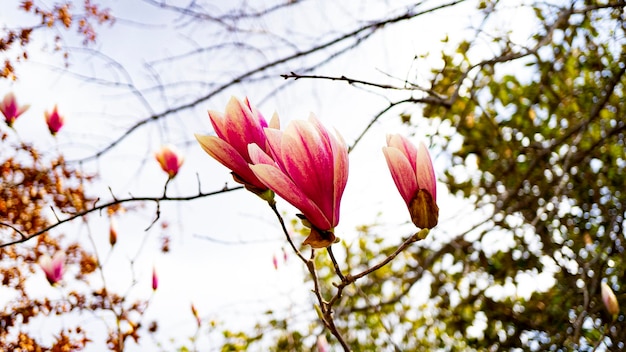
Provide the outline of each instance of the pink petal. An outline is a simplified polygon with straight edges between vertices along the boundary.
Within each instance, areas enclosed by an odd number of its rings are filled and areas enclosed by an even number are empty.
[[[327,134],[323,133],[316,124],[308,121],[293,121],[287,128],[283,136],[281,145],[282,153],[281,158],[286,172],[305,195],[318,206],[327,219],[332,219],[334,215],[334,163],[331,145]]]
[[[249,166],[257,177],[277,194],[302,212],[312,224],[321,230],[328,230],[333,227],[318,206],[310,200],[306,194],[287,176],[279,169],[275,165],[260,164]]]
[[[277,129],[269,128],[265,128],[264,130],[267,141],[267,151],[271,156],[279,165],[280,167],[284,169],[280,155],[282,154],[281,147],[283,132]]]
[[[248,143],[256,143],[265,148],[265,135],[263,129],[267,124],[260,114],[256,115],[249,109],[248,105],[242,103],[237,99],[232,96],[226,107],[225,115],[213,112],[208,112],[217,135],[222,139],[229,143],[244,159],[249,160],[247,149]]]
[[[219,138],[214,136],[195,135],[203,150],[223,165],[231,170],[241,178],[256,187],[265,189],[266,188],[263,184],[254,174],[250,169],[246,160],[240,155],[238,151],[226,142]]]
[[[402,152],[406,156],[408,160],[411,164],[411,168],[414,169],[416,168],[417,148],[405,137],[401,135],[397,134],[387,135],[387,143],[388,147],[392,147],[396,148]]]
[[[417,153],[416,168],[416,177],[419,189],[423,189],[422,188],[427,190],[433,198],[434,201],[436,201],[436,180],[432,163],[429,153],[424,143],[420,143],[419,148]]]
[[[172,145],[166,145],[154,154],[161,167],[165,172],[169,174],[170,178],[173,178],[178,172],[183,163],[184,159],[178,149]]]
[[[248,145],[249,153],[252,164],[264,164],[275,165],[275,161],[256,144],[250,144]]]
[[[280,122],[279,117],[277,113],[274,113],[269,123],[269,127],[273,129],[280,129]]]
[[[343,139],[339,133],[335,131],[337,138],[331,135],[331,145],[334,158],[334,182],[333,180],[334,188],[334,211],[332,223],[336,225],[339,221],[340,202],[347,183],[349,166],[348,161],[348,156],[347,147]]]
[[[265,119],[258,109],[253,105],[252,105],[249,100],[247,96],[244,100],[245,104],[252,113],[256,119],[257,120],[258,120],[262,129],[266,127],[268,127],[267,123]]]
[[[383,147],[383,152],[386,158],[388,166],[397,188],[400,194],[408,206],[415,195],[416,195],[418,188],[417,182],[415,174],[415,169],[411,167],[411,164],[404,153],[399,149],[392,147]]]
[[[30,108],[30,104],[27,104],[20,106],[17,112],[17,114],[18,116],[22,114]]]

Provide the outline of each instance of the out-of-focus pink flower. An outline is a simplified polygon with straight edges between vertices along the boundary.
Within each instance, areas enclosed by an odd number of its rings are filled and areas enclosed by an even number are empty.
[[[156,272],[156,268],[154,267],[153,266],[152,277],[152,287],[153,291],[156,291],[158,287],[158,277]]]
[[[283,256],[283,262],[286,263],[288,259],[288,254],[283,246],[282,250]]]
[[[326,335],[319,335],[317,339],[317,352],[329,352],[330,350],[330,346],[325,336]]]
[[[413,222],[417,227],[430,229],[437,225],[439,208],[436,203],[436,180],[432,163],[426,146],[421,142],[418,149],[406,138],[398,134],[387,135],[387,147],[383,147],[383,152],[386,158],[389,169],[399,192],[407,205]]]
[[[602,299],[606,309],[611,316],[616,317],[619,312],[619,304],[615,295],[613,291],[610,287],[606,282],[601,282],[601,293]]]
[[[275,270],[279,269],[278,268],[278,260],[276,254],[274,254],[272,258],[272,263]]]
[[[161,147],[161,149],[154,154],[161,167],[169,176],[170,179],[174,178],[177,174],[184,161],[182,154],[175,146],[171,145],[166,145]]]
[[[51,112],[45,111],[44,114],[45,120],[50,132],[53,136],[63,127],[64,123],[64,117],[58,113],[57,105],[56,104]]]
[[[4,99],[0,103],[0,110],[3,114],[5,116],[5,120],[8,126],[11,127],[15,120],[31,106],[29,105],[25,105],[19,106],[15,97],[13,93],[11,91],[5,95]]]
[[[56,252],[52,258],[49,255],[45,254],[40,257],[39,264],[43,270],[46,276],[46,278],[51,285],[54,285],[61,281],[64,271],[64,264],[66,257],[64,252]]]
[[[283,132],[277,129],[266,128],[265,132],[270,146],[271,156],[254,143],[249,146],[250,157],[253,163],[250,167],[255,174],[264,184],[302,212],[303,223],[311,228],[311,233],[304,242],[315,248],[325,248],[336,240],[333,232],[339,221],[341,199],[348,179],[348,155],[345,143],[339,134],[330,134],[312,113],[309,120],[292,121]]]
[[[111,217],[110,222],[109,241],[111,246],[113,246],[116,244],[117,240],[117,224],[114,218],[112,218]]]
[[[232,96],[226,107],[225,113],[209,111],[210,120],[217,136],[196,135],[196,138],[205,152],[231,170],[235,181],[244,185],[249,190],[267,200],[272,199],[272,195],[267,193],[268,187],[262,182],[257,177],[250,169],[249,165],[251,161],[248,149],[248,144],[255,144],[267,154],[270,154],[267,139],[263,129],[269,126],[278,129],[279,125],[278,117],[275,113],[269,125],[259,111],[246,98],[243,102]]]

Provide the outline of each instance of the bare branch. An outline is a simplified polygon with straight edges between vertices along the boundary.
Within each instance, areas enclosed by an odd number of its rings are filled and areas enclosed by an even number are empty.
[[[165,201],[185,201],[192,200],[243,189],[243,186],[236,186],[238,187],[224,188],[220,190],[206,193],[199,193],[191,196],[173,197],[164,196],[158,197],[135,197],[131,196],[127,198],[119,199],[115,199],[109,202],[98,205],[86,210],[76,213],[45,228],[29,235],[24,233],[8,223],[0,222],[0,226],[8,227],[12,229],[21,236],[19,240],[11,241],[0,244],[0,248],[7,247],[16,244],[26,242],[26,241],[49,231],[58,226],[89,214],[93,212],[101,210],[114,205],[131,202],[137,202],[148,201],[158,203]]]
[[[250,79],[256,75],[269,69],[321,51],[338,45],[347,41],[353,41],[357,44],[385,26],[405,21],[430,13],[459,4],[468,0],[456,0],[448,3],[420,11],[414,11],[410,10],[403,14],[398,16],[369,23],[362,26],[352,31],[342,34],[323,43],[312,47],[306,50],[296,52],[254,68],[235,77],[229,81],[218,86],[204,95],[190,102],[182,104],[178,106],[166,109],[160,113],[156,113],[135,123],[103,149],[88,157],[70,161],[68,162],[83,162],[96,159],[108,152],[118,145],[124,140],[149,122],[159,120],[167,116],[193,108],[231,87]],[[162,2],[158,2],[150,0],[156,4],[164,4],[164,6],[170,6]],[[330,55],[325,61],[331,60],[334,56]]]

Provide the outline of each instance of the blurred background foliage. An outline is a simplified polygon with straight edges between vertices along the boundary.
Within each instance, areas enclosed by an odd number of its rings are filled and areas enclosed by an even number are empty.
[[[456,49],[442,53],[442,67],[433,70],[427,93],[447,103],[423,104],[423,116],[436,126],[452,126],[463,141],[460,148],[442,133],[438,147],[451,156],[451,166],[440,179],[454,195],[466,199],[489,214],[480,227],[441,239],[433,234],[427,242],[410,247],[393,262],[347,288],[335,311],[336,323],[354,351],[467,350],[624,350],[626,342],[625,315],[609,316],[601,300],[600,283],[605,280],[616,293],[621,307],[625,307],[624,220],[626,206],[625,95],[626,47],[624,1],[585,1],[531,4],[537,24],[532,46],[519,46],[506,34],[491,38],[495,53],[490,59],[474,59],[473,49],[482,38],[478,29],[476,39],[459,43]],[[361,240],[343,248],[346,258],[343,274],[357,272],[380,261],[398,247],[385,242],[375,223],[362,227]],[[316,257],[322,284],[331,294],[338,279],[325,252]],[[278,340],[276,350],[302,350],[301,332],[287,334]],[[485,18],[496,17],[504,1],[483,1],[479,6]],[[524,279],[545,283],[529,295],[523,293]],[[401,119],[409,128],[420,126],[423,117],[402,115]],[[321,334],[320,325],[311,325],[305,335]],[[492,245],[500,240],[507,244],[494,250]]]

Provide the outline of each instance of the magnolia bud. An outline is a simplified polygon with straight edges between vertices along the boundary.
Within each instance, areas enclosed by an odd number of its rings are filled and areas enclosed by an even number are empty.
[[[162,147],[155,153],[155,157],[159,163],[162,169],[168,174],[170,179],[175,177],[177,174],[184,161],[182,154],[177,148],[172,145],[166,145]]]
[[[45,121],[46,121],[48,128],[50,132],[53,136],[63,127],[64,123],[64,117],[58,113],[57,105],[56,104],[51,112],[45,111],[44,113]]]
[[[109,241],[111,246],[113,246],[116,244],[117,240],[117,226],[116,222],[112,217],[110,221]]]
[[[606,309],[611,316],[615,317],[619,312],[619,304],[616,297],[614,293],[610,287],[606,282],[601,282],[601,292],[602,300],[604,304]]]
[[[156,291],[158,287],[158,279],[156,271],[156,270],[153,266],[152,277],[152,287],[153,291]]]

